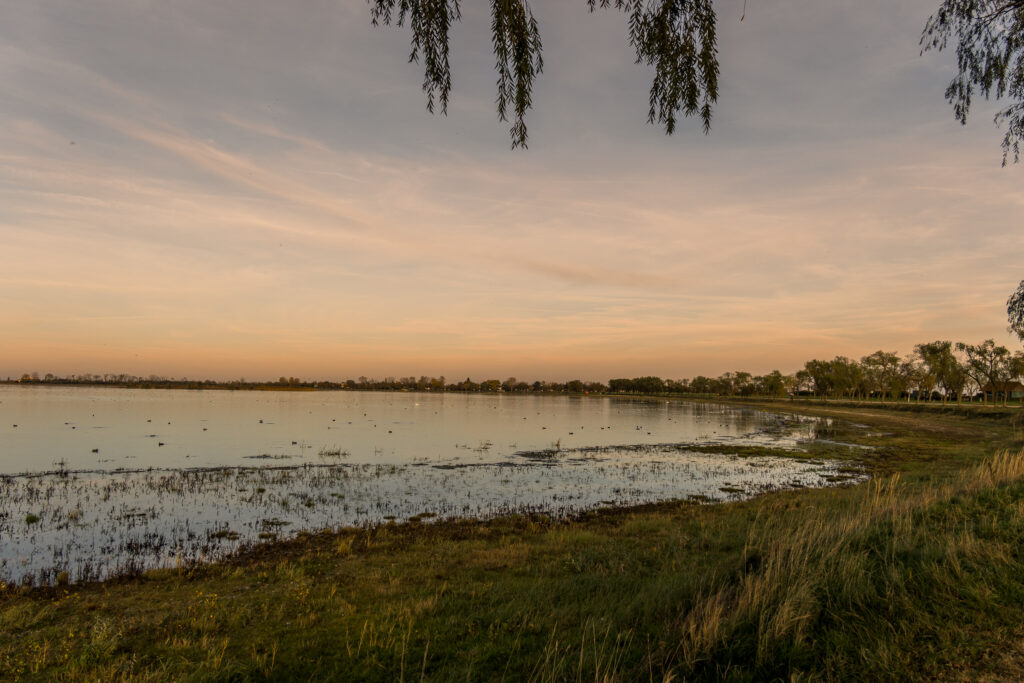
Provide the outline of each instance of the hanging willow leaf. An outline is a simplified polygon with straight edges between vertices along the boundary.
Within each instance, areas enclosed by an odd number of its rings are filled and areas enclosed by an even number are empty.
[[[710,131],[713,103],[717,101],[719,72],[716,41],[716,16],[711,0],[585,0],[590,10],[613,8],[627,14],[628,40],[636,55],[636,61],[653,67],[654,75],[649,97],[648,122],[662,124],[667,134],[675,132],[678,115],[700,117],[705,134]],[[513,148],[527,146],[526,112],[531,108],[534,80],[543,70],[542,46],[538,24],[526,0],[490,0],[492,43],[498,77],[496,103],[499,120],[512,122],[510,131]],[[436,101],[445,114],[452,85],[449,58],[449,34],[452,23],[461,19],[459,0],[369,0],[373,25],[408,25],[412,32],[410,62],[424,62],[423,90],[427,95],[427,109],[433,113]]]
[[[1020,144],[1024,139],[1024,0],[943,0],[939,10],[929,18],[921,37],[922,53],[930,49],[944,50],[951,39],[956,42],[957,74],[948,85],[945,96],[953,106],[955,118],[965,125],[974,94],[979,92],[986,98],[1015,100],[1000,110],[994,116],[996,124],[1008,124],[1002,144],[1004,167],[1012,153],[1014,162],[1020,161]]]

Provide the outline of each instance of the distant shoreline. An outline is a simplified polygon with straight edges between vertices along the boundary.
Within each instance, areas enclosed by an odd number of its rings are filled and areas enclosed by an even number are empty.
[[[842,409],[857,408],[881,408],[904,412],[923,412],[969,415],[1015,413],[1024,407],[1024,401],[1015,401],[1004,405],[997,401],[966,400],[962,402],[933,400],[918,400],[914,397],[882,400],[877,396],[862,398],[829,398],[806,392],[783,396],[751,395],[747,396],[684,392],[667,392],[661,393],[612,391],[607,388],[593,391],[570,391],[549,385],[542,388],[519,391],[476,389],[461,389],[450,386],[443,389],[381,387],[376,384],[348,386],[344,383],[328,382],[312,382],[297,384],[283,384],[272,382],[218,382],[211,380],[183,380],[141,381],[136,383],[75,380],[25,380],[0,379],[0,386],[92,387],[124,389],[215,391],[348,392],[363,392],[478,395],[553,396],[617,398],[647,400],[709,401],[772,409],[799,410],[799,406]]]

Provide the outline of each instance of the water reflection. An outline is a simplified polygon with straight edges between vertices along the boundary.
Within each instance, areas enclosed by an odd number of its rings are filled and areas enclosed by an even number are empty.
[[[120,468],[241,466],[252,465],[252,456],[271,456],[296,462],[314,461],[321,450],[344,450],[361,462],[407,463],[422,457],[458,463],[508,457],[519,451],[629,444],[720,442],[793,428],[798,438],[811,438],[815,421],[798,423],[763,411],[700,403],[546,396],[325,392],[139,390],[108,388],[0,386],[0,473],[38,472],[55,469],[61,464],[73,470],[115,470]]]
[[[17,582],[28,576],[50,583],[61,571],[78,580],[222,555],[243,544],[308,530],[423,517],[485,517],[523,511],[566,516],[604,505],[629,505],[675,499],[729,500],[783,487],[831,485],[863,476],[829,461],[700,453],[692,449],[707,444],[766,445],[791,448],[814,435],[818,421],[708,404],[547,397],[152,391],[17,388],[0,392],[0,410],[8,426],[2,431],[0,490],[0,579]]]

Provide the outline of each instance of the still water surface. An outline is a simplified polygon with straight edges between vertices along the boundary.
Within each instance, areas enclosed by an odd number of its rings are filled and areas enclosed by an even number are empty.
[[[714,404],[581,397],[361,392],[202,391],[64,387],[4,387],[0,388],[0,473],[42,472],[61,468],[99,470],[181,467],[245,466],[264,455],[280,460],[315,461],[321,450],[348,450],[350,461],[397,464],[427,459],[433,463],[472,463],[497,462],[522,452],[624,444],[766,442],[793,444],[797,438],[812,438],[814,421],[805,421],[779,434],[779,415]]]
[[[726,500],[791,486],[819,486],[860,478],[829,461],[700,453],[692,448],[710,444],[762,445],[793,449],[814,437],[817,420],[713,404],[587,397],[347,392],[194,391],[4,386],[0,388],[0,579],[52,581],[61,570],[78,579],[220,556],[244,543],[318,529],[421,517],[486,516],[522,512],[564,515],[607,505],[629,505],[675,499]]]

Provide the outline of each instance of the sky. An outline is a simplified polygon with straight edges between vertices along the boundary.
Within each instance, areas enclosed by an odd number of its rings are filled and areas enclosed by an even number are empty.
[[[966,127],[955,121],[943,94],[956,64],[951,53],[920,55],[919,34],[938,0],[749,1],[718,0],[720,92],[709,136],[697,120],[684,120],[673,137],[646,123],[650,69],[634,63],[621,13],[587,11],[585,0],[533,0],[546,60],[528,116],[529,150],[511,150],[507,124],[497,121],[487,2],[465,0],[451,39],[453,89],[447,117],[427,113],[420,66],[408,63],[410,33],[398,27],[371,27],[368,4],[359,0],[173,0],[40,0],[0,5],[0,375],[101,373],[249,379],[429,376],[566,380],[648,375],[679,378],[741,370],[793,372],[811,358],[860,357],[878,349],[908,353],[920,341],[992,339],[1019,348],[1006,332],[1005,300],[1024,276],[1024,164],[1001,166],[1002,131],[992,122],[993,103],[977,102]]]

